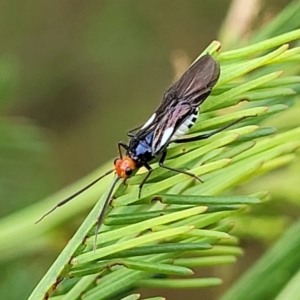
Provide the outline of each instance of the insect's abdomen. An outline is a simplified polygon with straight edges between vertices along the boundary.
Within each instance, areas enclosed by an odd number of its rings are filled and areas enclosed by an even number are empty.
[[[181,124],[173,135],[170,141],[174,141],[178,139],[180,137],[186,134],[189,130],[195,123],[199,115],[199,109],[197,108],[194,112],[193,114],[192,114]]]

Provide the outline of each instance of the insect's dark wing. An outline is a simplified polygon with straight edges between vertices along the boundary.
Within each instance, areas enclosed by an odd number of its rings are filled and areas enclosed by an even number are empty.
[[[155,153],[171,140],[173,135],[179,127],[209,95],[213,87],[216,83],[220,75],[220,65],[208,54],[202,57],[189,68],[178,81],[173,84],[164,95],[164,99],[152,118],[151,126],[154,130],[152,150]]]
[[[142,137],[150,132],[153,132],[152,148],[153,155],[159,153],[170,141],[173,135],[179,127],[209,95],[213,87],[216,83],[220,74],[220,68],[218,63],[208,54],[202,57],[197,61],[184,73],[182,77],[169,88],[165,94],[162,102],[156,111],[142,127],[136,136]]]
[[[189,102],[194,106],[199,106],[209,95],[213,87],[216,83],[219,78],[220,72],[220,67],[217,61],[216,61],[208,54],[207,54],[194,63],[183,75],[177,82],[173,84],[165,94],[163,102],[167,103],[172,99],[176,98],[180,101],[185,100]]]

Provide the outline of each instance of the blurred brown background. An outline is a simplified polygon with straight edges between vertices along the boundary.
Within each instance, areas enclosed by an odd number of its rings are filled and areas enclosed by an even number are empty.
[[[181,50],[191,62],[213,39],[218,39],[218,31],[226,15],[231,1],[205,0],[129,1],[25,1],[1,0],[0,5],[0,102],[1,108],[0,141],[0,217],[40,199],[83,176],[117,155],[116,142],[122,139],[126,141],[126,131],[144,122],[160,102],[164,91],[171,83],[174,77],[172,57]],[[1,265],[0,282],[0,299],[25,299],[56,256],[55,251],[21,259]],[[264,1],[262,20],[266,20],[290,1]],[[206,299],[217,292],[203,290],[202,299]],[[9,290],[17,281],[19,290]]]

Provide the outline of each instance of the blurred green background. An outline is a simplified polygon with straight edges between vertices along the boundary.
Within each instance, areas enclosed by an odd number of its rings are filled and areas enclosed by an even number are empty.
[[[218,38],[218,33],[232,1],[205,0],[131,1],[17,1],[2,0],[0,4],[0,150],[0,218],[37,201],[82,177],[118,154],[116,144],[121,139],[126,140],[126,131],[144,122],[158,105],[166,88],[172,83],[178,69],[174,61],[179,57],[186,66],[213,40]],[[60,249],[57,245],[23,257],[13,256],[0,263],[0,299],[26,299],[29,294],[87,213],[83,212],[82,217],[72,221],[59,231]],[[220,268],[228,282],[239,272],[246,269],[264,250],[264,244],[248,240],[247,257],[234,266]],[[258,29],[290,1],[269,1],[264,1],[255,25]],[[227,288],[226,284],[218,288],[207,289],[200,292],[202,299],[214,299]],[[179,300],[183,298],[180,292],[176,291]],[[169,299],[176,299],[173,294]]]

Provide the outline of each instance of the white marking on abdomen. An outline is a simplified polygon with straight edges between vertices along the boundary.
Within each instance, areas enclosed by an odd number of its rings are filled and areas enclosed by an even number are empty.
[[[155,119],[156,113],[154,113],[148,120],[141,128],[142,129],[143,129],[150,125],[153,121]]]
[[[189,130],[195,123],[198,117],[199,113],[199,109],[197,108],[194,113],[189,116],[178,128],[170,140],[170,141],[174,141],[178,139],[180,137],[186,134]]]

